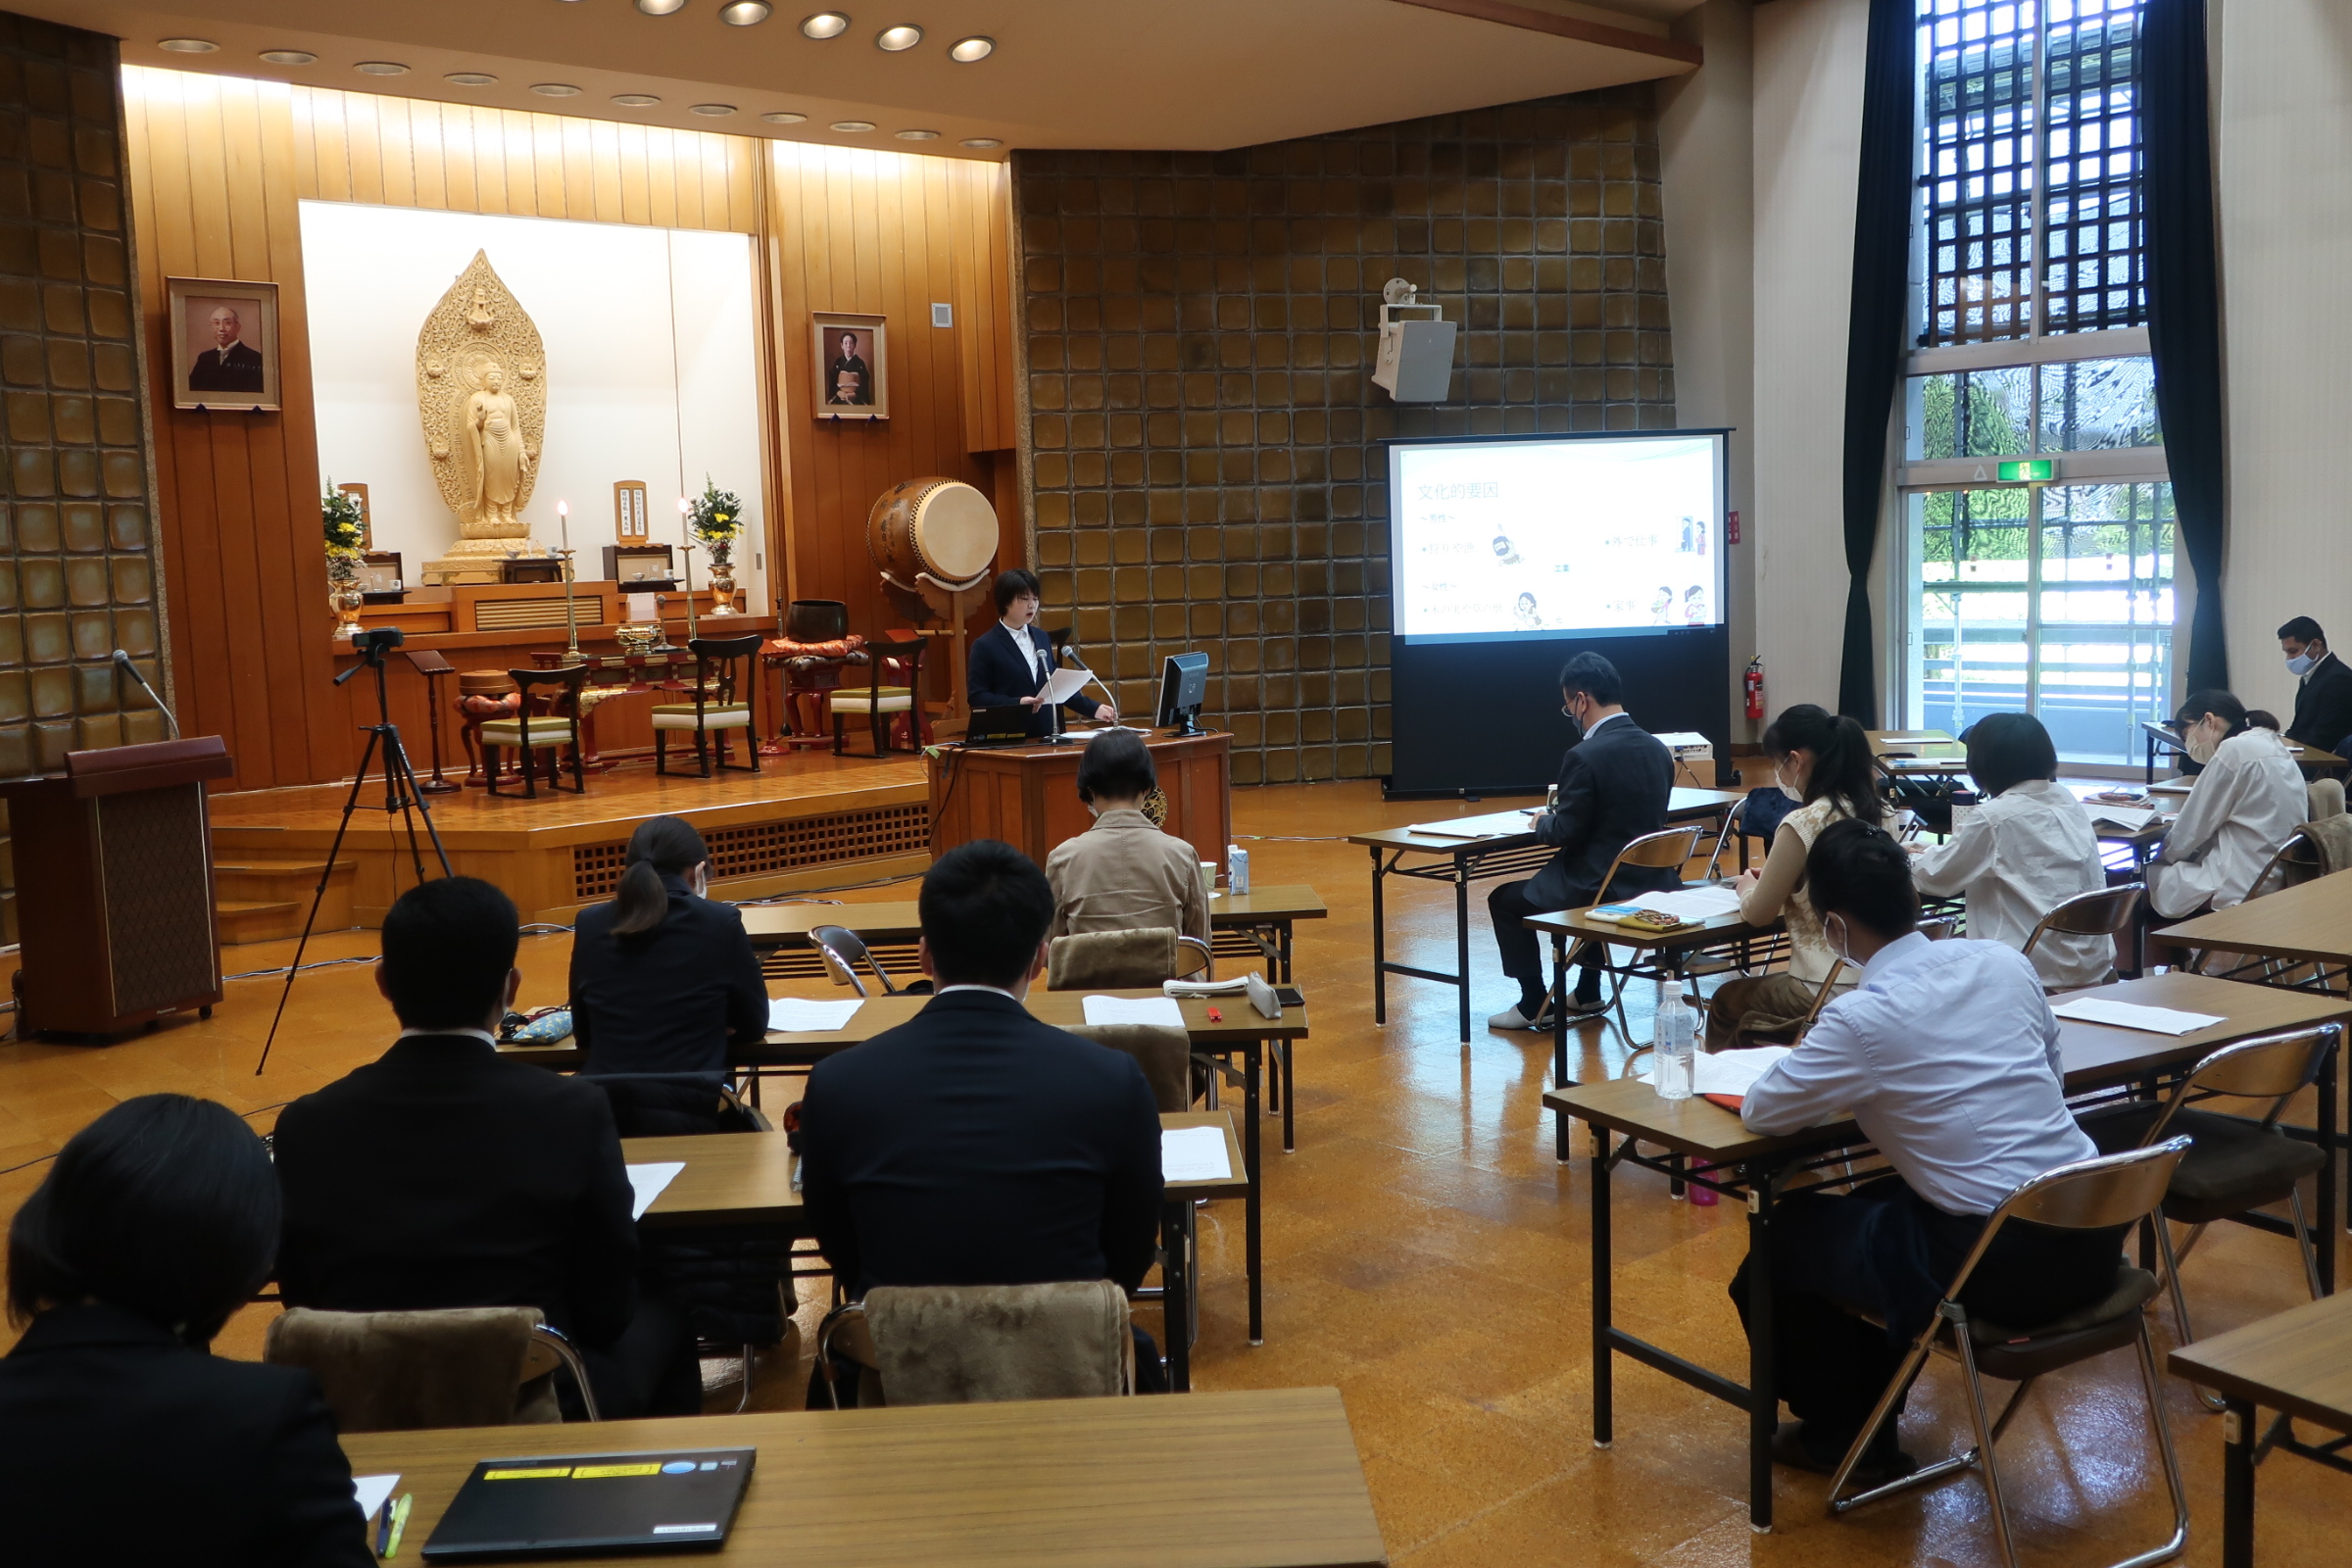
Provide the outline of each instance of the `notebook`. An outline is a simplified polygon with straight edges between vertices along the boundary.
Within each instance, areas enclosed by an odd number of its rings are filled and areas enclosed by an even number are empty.
[[[717,1548],[728,1535],[756,1460],[756,1449],[727,1449],[500,1458],[479,1460],[422,1547],[427,1561],[511,1560],[619,1552],[635,1553]]]

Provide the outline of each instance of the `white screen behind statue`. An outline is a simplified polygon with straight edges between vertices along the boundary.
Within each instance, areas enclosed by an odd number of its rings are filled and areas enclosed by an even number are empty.
[[[1722,436],[1675,434],[1391,444],[1389,497],[1395,635],[1414,642],[1606,633],[1614,635],[1723,622]]]

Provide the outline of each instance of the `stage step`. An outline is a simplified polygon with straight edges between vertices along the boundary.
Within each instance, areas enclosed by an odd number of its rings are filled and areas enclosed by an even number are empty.
[[[216,904],[223,945],[299,937],[325,861],[236,856],[215,861]],[[357,860],[337,860],[320,904],[314,931],[347,930],[358,923],[352,910]]]

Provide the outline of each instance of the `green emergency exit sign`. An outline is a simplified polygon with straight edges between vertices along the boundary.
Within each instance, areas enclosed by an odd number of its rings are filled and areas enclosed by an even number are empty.
[[[2053,460],[2004,461],[1997,465],[1997,478],[2003,482],[2025,482],[2051,481],[2055,475]]]

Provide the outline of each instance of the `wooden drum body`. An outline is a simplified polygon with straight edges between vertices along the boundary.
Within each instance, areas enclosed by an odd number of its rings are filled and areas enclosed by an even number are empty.
[[[999,521],[990,501],[971,485],[945,477],[920,477],[900,482],[882,495],[868,515],[867,532],[868,551],[885,581],[911,592],[927,585],[953,593],[975,587],[987,577],[999,546]]]

